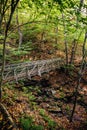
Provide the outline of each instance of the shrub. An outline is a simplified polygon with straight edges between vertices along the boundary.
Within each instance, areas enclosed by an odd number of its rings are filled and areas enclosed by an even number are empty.
[[[20,119],[20,123],[22,128],[24,129],[22,130],[44,130],[44,127],[40,125],[35,125],[33,121],[32,117],[24,117]]]

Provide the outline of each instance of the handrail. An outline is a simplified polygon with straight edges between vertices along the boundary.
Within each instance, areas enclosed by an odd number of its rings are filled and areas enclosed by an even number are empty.
[[[16,81],[16,82],[21,79],[27,78],[31,79],[32,76],[36,76],[37,75],[41,76],[42,74],[46,72],[46,73],[52,70],[54,70],[61,67],[61,66],[65,64],[63,59],[59,58],[53,58],[55,59],[42,60],[32,61],[20,63],[8,65],[5,66],[3,77],[3,81],[4,83],[7,82],[12,81]],[[1,71],[1,66],[0,69]]]

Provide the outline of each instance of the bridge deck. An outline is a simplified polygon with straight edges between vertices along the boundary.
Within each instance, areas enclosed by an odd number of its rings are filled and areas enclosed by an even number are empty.
[[[16,82],[21,79],[25,79],[26,78],[31,79],[32,76],[36,76],[37,75],[42,76],[40,75],[46,72],[50,72],[48,71],[54,70],[61,67],[63,64],[64,66],[64,60],[63,60],[60,58],[55,58],[57,59],[42,60],[27,62],[16,64],[9,65],[5,66],[3,78],[3,82],[5,83],[6,82],[13,81],[15,80]]]

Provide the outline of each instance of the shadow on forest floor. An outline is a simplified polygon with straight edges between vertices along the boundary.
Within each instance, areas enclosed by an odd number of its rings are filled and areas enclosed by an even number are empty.
[[[19,128],[20,126],[20,124],[18,119],[25,116],[25,115],[33,117],[34,121],[34,123],[40,125],[44,126],[44,129],[47,130],[86,130],[87,128],[87,84],[82,81],[84,80],[81,81],[80,88],[78,93],[78,97],[77,104],[72,123],[69,123],[69,120],[73,106],[74,98],[75,93],[74,92],[75,87],[77,83],[77,77],[76,73],[66,75],[62,70],[55,70],[57,71],[52,71],[48,73],[50,74],[43,74],[42,78],[41,78],[37,76],[33,77],[32,80],[27,80],[17,85],[16,84],[11,87],[6,87],[5,86],[4,91],[3,93],[8,97],[3,97],[3,102],[6,106],[9,112],[12,116],[15,121],[18,125]],[[54,124],[56,123],[57,125]],[[49,121],[50,119],[50,123]],[[52,125],[53,123],[53,127]]]

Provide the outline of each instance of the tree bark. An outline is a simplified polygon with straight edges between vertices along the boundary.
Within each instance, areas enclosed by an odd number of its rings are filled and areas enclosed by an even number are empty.
[[[57,39],[58,31],[58,25],[55,29],[56,36],[55,41],[56,44],[58,44],[58,37]]]
[[[18,27],[19,40],[19,46],[18,48],[19,50],[22,44],[23,35],[20,28],[19,24],[18,11],[17,12],[16,18]]]
[[[0,84],[0,101],[2,98],[2,89],[3,77],[5,64],[5,57],[6,47],[6,43],[7,35],[9,28],[12,18],[13,15],[16,7],[19,1],[20,0],[16,0],[16,2],[13,0],[11,0],[11,11],[10,16],[7,23],[4,36],[3,48],[3,52],[2,65],[1,73]]]
[[[72,44],[72,48],[71,51],[72,49],[71,53],[70,62],[68,63],[73,64],[74,62],[75,54],[77,47],[77,41],[78,40],[74,39]]]
[[[71,54],[70,63],[71,64],[73,64],[74,56],[75,58],[75,54],[77,47],[77,43],[79,43],[75,41],[78,40],[76,38],[76,34],[75,34],[72,44]],[[76,27],[76,33],[78,29],[79,19],[81,12],[82,6],[83,8],[84,0],[80,0],[79,6],[77,10],[77,14]]]
[[[68,65],[68,46],[66,38],[66,27],[65,22],[64,18],[65,20],[64,15],[62,11],[62,17],[64,30],[64,39],[65,49],[66,61],[66,65]]]
[[[85,35],[85,36],[83,44],[82,53],[83,51],[82,60],[82,61],[79,73],[78,78],[77,85],[75,89],[75,97],[73,109],[71,114],[70,121],[71,122],[72,122],[73,116],[74,115],[77,102],[78,95],[78,91],[82,77],[84,72],[86,68],[86,62],[85,61],[86,55],[85,51],[86,53],[85,48],[87,37],[87,29]]]

